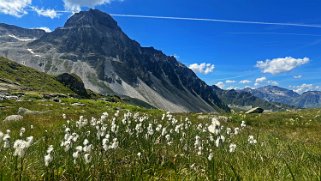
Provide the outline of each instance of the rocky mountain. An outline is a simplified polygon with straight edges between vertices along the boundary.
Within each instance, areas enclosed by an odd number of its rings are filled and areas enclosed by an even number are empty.
[[[196,76],[194,72],[178,61],[173,56],[168,56],[152,47],[141,47],[139,43],[129,38],[121,29],[113,18],[107,14],[100,11],[91,9],[74,14],[63,26],[50,33],[46,33],[40,30],[30,30],[7,25],[2,25],[0,45],[0,56],[4,56],[17,62],[47,73],[55,75],[66,73],[75,74],[81,78],[84,83],[86,88],[102,94],[116,94],[122,96],[127,96],[147,102],[153,106],[173,112],[184,112],[188,111],[195,112],[214,112],[229,111],[228,106],[221,101],[211,87]]]
[[[295,100],[294,104],[298,106],[299,107],[308,108],[312,108],[321,107],[321,92],[319,91],[311,91],[303,93],[300,97]]]
[[[290,106],[288,106],[280,103],[272,102],[262,99],[253,95],[252,93],[240,90],[233,90],[235,89],[227,90],[223,90],[214,85],[213,84],[212,88],[217,94],[220,99],[225,103],[229,105],[229,107],[236,109],[244,110],[248,110],[254,107],[260,107],[264,109],[265,110],[277,111],[284,110],[288,108],[293,108]]]
[[[315,91],[306,92],[300,95],[292,90],[290,90],[283,88],[275,86],[264,86],[266,87],[262,87],[255,89],[247,88],[242,90],[242,91],[250,93],[257,97],[265,100],[271,102],[275,102],[293,106],[301,108],[308,108],[321,107],[321,102],[320,95],[321,97],[321,92]]]

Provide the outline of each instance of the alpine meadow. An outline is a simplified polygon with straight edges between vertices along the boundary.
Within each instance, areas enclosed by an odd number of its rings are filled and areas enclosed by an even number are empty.
[[[319,75],[321,68],[320,57],[321,2],[285,1],[254,2],[249,0],[224,2],[216,0],[210,1],[157,0],[153,1],[139,0],[61,0],[53,1],[31,0],[0,0],[0,181],[15,180],[21,181],[32,180],[60,181],[82,180],[259,180],[281,181],[286,180],[321,180],[321,79]]]

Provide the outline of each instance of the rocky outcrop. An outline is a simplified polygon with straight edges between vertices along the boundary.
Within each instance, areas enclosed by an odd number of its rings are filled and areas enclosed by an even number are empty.
[[[265,110],[259,107],[254,107],[256,108],[253,108],[247,111],[246,114],[260,113],[263,113],[264,111]]]
[[[83,98],[89,98],[89,96],[85,88],[84,84],[81,79],[77,75],[73,74],[63,73],[65,74],[58,75],[56,78],[57,80],[69,88],[78,95]]]

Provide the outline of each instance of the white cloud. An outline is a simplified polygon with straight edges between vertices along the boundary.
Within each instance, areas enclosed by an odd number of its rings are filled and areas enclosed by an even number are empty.
[[[225,85],[224,84],[223,82],[219,82],[215,84],[216,86],[222,89],[223,89]]]
[[[284,58],[279,58],[271,59],[273,60],[268,59],[264,61],[258,61],[256,65],[263,73],[267,73],[276,74],[290,71],[297,67],[305,64],[309,62],[310,60],[309,58],[305,57],[301,59],[299,58],[286,57]]]
[[[225,83],[230,84],[237,82],[234,80],[226,80]]]
[[[205,63],[203,63],[199,64],[195,63],[190,65],[189,64],[189,68],[195,72],[195,73],[199,73],[206,74],[213,72],[215,67],[213,64]]]
[[[31,6],[32,0],[0,0],[0,13],[6,14],[18,17],[21,17],[29,12],[26,11],[26,9],[30,4]]]
[[[33,29],[39,29],[43,30],[48,33],[53,31],[49,28],[47,27],[37,27]]]
[[[248,84],[252,82],[249,80],[241,80],[240,83],[243,84]]]
[[[295,79],[298,79],[302,78],[302,75],[297,75],[292,77]]]
[[[35,11],[39,16],[43,16],[48,17],[52,19],[56,18],[60,16],[56,11],[57,10],[51,9],[45,9],[39,8],[32,6],[31,9]]]
[[[65,9],[74,12],[79,12],[81,9],[81,7],[85,7],[94,8],[96,6],[110,3],[116,0],[63,0]],[[117,1],[121,1],[123,0],[119,0]]]
[[[320,86],[316,86],[312,84],[301,84],[303,85],[296,86],[292,86],[293,90],[294,88],[293,92],[294,91],[301,94],[308,91],[320,91],[321,89],[321,87]]]
[[[258,85],[263,83],[263,82],[267,81],[267,78],[265,77],[259,77],[261,78],[257,78],[255,81],[255,86],[259,86]]]

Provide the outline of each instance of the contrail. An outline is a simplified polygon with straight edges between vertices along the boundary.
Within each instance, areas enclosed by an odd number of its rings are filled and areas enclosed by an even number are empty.
[[[315,24],[309,24],[289,23],[285,23],[271,22],[251,21],[237,20],[217,19],[197,18],[180,17],[160,16],[153,16],[143,15],[123,14],[110,14],[111,16],[118,17],[122,17],[139,18],[158,19],[180,20],[191,21],[202,21],[209,22],[228,23],[248,24],[268,25],[288,26],[297,27],[317,28],[321,28],[321,25]]]

